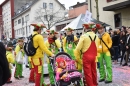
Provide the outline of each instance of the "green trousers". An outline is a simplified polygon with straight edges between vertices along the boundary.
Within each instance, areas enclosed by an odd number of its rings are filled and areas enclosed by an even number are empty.
[[[100,64],[99,72],[100,74],[100,79],[106,79],[108,81],[112,81],[112,62],[109,50],[108,52],[104,53],[100,53],[100,57],[98,57],[98,60]],[[104,63],[105,61],[105,65],[104,67]],[[106,70],[105,68],[106,65]]]
[[[55,84],[54,73],[51,65],[49,64],[48,63],[48,68],[50,80],[51,86],[53,84],[54,85]]]
[[[18,64],[16,61],[16,66],[15,73],[15,77],[17,77],[22,76],[23,66],[22,64]]]

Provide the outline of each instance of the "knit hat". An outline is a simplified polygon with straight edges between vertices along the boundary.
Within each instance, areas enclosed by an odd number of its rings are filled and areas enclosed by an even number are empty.
[[[33,26],[38,29],[46,28],[47,27],[43,24],[30,24]]]
[[[56,63],[58,68],[61,68],[60,63],[63,62],[64,63],[63,67],[67,66],[66,65],[65,60],[64,59],[59,57],[59,58],[56,59]]]
[[[47,30],[48,33],[53,34],[57,34],[59,33],[53,30]]]
[[[75,31],[71,28],[69,27],[64,30],[69,31],[71,31],[69,32]]]

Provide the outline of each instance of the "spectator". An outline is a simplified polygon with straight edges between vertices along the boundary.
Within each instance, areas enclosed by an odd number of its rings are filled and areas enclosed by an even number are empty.
[[[126,27],[124,26],[122,26],[121,31],[126,31]]]
[[[6,50],[2,42],[0,42],[0,86],[1,86],[6,83],[9,78],[10,78],[11,74],[10,73],[9,66],[6,56]]]
[[[123,59],[126,49],[125,45],[126,43],[126,34],[127,32],[126,31],[122,31],[122,34],[120,40],[121,46],[120,50],[121,49],[122,54],[121,58],[120,65],[122,65],[122,61],[124,58]]]
[[[130,52],[130,29],[129,27],[128,32],[129,33],[126,41],[126,56],[125,63],[121,66],[127,66],[128,65],[128,61]]]
[[[114,63],[117,64],[118,56],[118,46],[119,36],[118,36],[116,31],[114,31],[112,35],[111,33],[112,37],[112,47],[113,47],[115,52],[114,59]]]
[[[109,35],[111,36],[112,29],[110,28],[108,31]]]

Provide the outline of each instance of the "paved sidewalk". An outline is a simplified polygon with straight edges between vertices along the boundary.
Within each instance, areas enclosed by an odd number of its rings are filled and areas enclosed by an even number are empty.
[[[120,65],[118,63],[117,65],[113,65],[113,83],[109,84],[105,84],[104,82],[100,83],[98,83],[99,85],[97,86],[130,86],[130,67],[125,66],[127,67],[118,66]],[[12,80],[14,82],[10,84],[6,84],[3,86],[33,86],[35,85],[28,82],[29,73],[29,69],[25,68],[24,67],[23,75],[26,77],[20,80],[15,80],[12,76]],[[45,83],[48,84],[50,83],[48,82],[50,82],[48,77],[45,78]],[[98,77],[99,79],[99,75],[98,73]]]

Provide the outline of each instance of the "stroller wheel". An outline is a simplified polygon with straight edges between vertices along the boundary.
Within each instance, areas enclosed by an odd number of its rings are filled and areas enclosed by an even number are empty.
[[[77,81],[75,85],[74,83],[74,86],[81,86],[80,83],[80,81]]]

